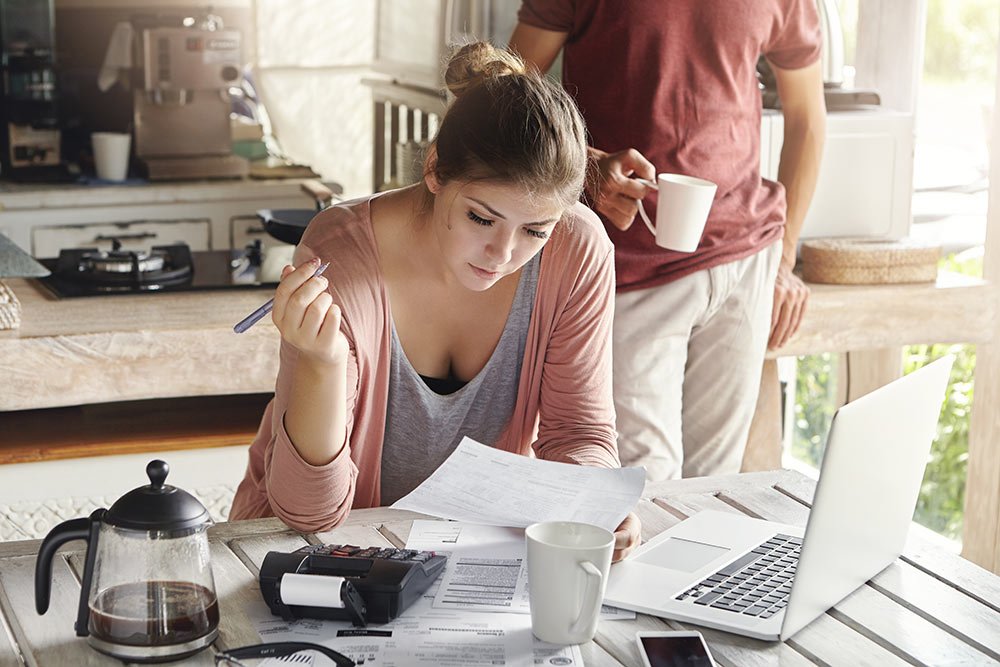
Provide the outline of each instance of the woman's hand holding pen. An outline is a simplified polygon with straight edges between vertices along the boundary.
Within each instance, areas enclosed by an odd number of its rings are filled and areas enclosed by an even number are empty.
[[[282,272],[280,282],[275,294],[272,318],[283,339],[294,347],[309,360],[319,365],[341,365],[346,362],[348,354],[348,342],[340,329],[341,312],[327,289],[329,283],[326,277],[314,275],[320,263],[319,258],[315,258],[296,267],[286,266]]]

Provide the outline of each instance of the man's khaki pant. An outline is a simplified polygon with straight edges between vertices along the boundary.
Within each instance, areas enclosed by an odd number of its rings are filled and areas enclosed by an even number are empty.
[[[702,271],[658,287],[621,293],[616,296],[613,345],[614,363],[614,395],[617,414],[619,452],[623,465],[644,465],[650,480],[738,473],[756,403],[763,361],[769,335],[774,286],[782,248],[780,240],[755,255]]]

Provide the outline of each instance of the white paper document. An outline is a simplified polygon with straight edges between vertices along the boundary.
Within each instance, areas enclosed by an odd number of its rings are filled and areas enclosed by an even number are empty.
[[[640,467],[611,469],[552,462],[506,452],[480,444],[466,436],[444,463],[414,491],[394,503],[392,507],[465,522],[525,528],[535,522],[554,520],[578,521],[597,525],[613,531],[638,502],[645,483],[645,470]]]
[[[561,665],[567,667],[582,667],[584,663],[579,645],[561,646],[543,642],[532,635],[529,615],[488,613],[459,615],[434,611],[418,617],[407,614],[388,624],[356,628],[345,622],[304,619],[288,622],[272,615],[264,603],[260,601],[247,611],[264,642],[307,641],[332,648],[354,660],[359,667],[457,666],[503,665],[507,667],[532,667],[536,665]],[[312,653],[315,667],[326,667],[334,663],[323,656]]]
[[[414,520],[406,544],[406,548],[438,552],[449,556],[445,569],[420,603],[424,607],[417,607],[417,613],[427,612],[427,600],[431,599],[431,608],[437,611],[469,612],[474,611],[505,612],[530,614],[526,570],[524,529],[430,520]],[[635,613],[604,605],[601,611],[601,620],[622,620],[635,618]]]
[[[519,615],[507,614],[478,614],[461,618],[449,615],[417,617],[401,617],[388,624],[353,628],[349,623],[303,619],[288,623],[276,617],[264,618],[258,609],[255,614],[256,626],[264,642],[305,641],[322,644],[351,658],[356,664],[368,667],[399,667],[420,666],[437,667],[492,666],[531,667],[536,642],[540,651],[546,651],[550,645],[536,641],[531,632],[530,621]],[[314,664],[318,667],[332,663],[326,657],[316,655]]]

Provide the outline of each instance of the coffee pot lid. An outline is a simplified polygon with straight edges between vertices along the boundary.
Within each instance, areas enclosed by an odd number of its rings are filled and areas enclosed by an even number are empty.
[[[104,519],[107,523],[121,528],[148,531],[175,531],[196,528],[212,522],[209,512],[201,502],[188,492],[164,483],[169,471],[169,465],[161,460],[153,460],[146,466],[146,472],[150,480],[150,484],[136,488],[119,498],[106,513]]]

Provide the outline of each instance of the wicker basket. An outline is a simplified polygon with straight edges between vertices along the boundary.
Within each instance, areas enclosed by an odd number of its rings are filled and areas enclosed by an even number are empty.
[[[937,266],[941,253],[939,245],[907,239],[895,241],[885,241],[865,239],[818,239],[803,242],[801,252],[803,277],[806,282],[836,284],[881,284],[935,282],[937,275]]]
[[[21,305],[10,288],[0,280],[0,330],[14,329],[19,327],[21,320]]]

